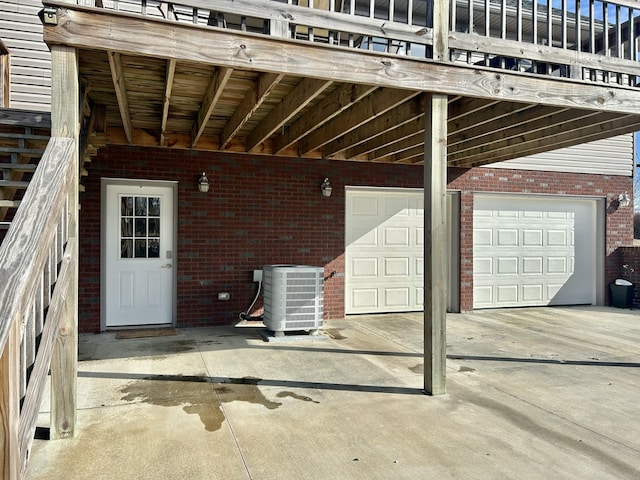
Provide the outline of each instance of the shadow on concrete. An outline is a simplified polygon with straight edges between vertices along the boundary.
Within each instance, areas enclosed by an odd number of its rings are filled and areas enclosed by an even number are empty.
[[[640,367],[640,363],[624,362],[592,361],[583,361],[556,359],[521,358],[507,357],[481,356],[463,355],[447,355],[447,359],[458,360],[483,361],[505,362],[547,364],[590,366],[619,367],[636,368]]]
[[[424,389],[414,388],[372,385],[330,383],[322,382],[312,382],[270,379],[263,379],[255,377],[219,377],[184,375],[156,375],[114,372],[96,372],[78,371],[78,377],[90,378],[136,380],[187,382],[250,385],[296,388],[307,388],[324,390],[345,391],[410,395],[425,395]]]

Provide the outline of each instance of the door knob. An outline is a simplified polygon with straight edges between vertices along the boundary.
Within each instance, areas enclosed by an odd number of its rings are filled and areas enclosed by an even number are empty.
[[[170,263],[168,263],[164,265],[160,268],[172,268],[172,264]]]

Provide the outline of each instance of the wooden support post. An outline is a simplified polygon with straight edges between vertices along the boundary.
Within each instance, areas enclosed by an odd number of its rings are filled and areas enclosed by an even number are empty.
[[[7,480],[15,480],[21,478],[20,450],[19,433],[20,409],[19,405],[20,363],[20,322],[14,322],[9,332],[4,349],[0,353],[0,474],[0,478]]]
[[[56,334],[54,349],[51,361],[51,439],[74,437],[75,432],[77,401],[77,354],[78,336],[77,332],[78,310],[78,249],[76,249],[76,267],[66,297],[64,317]],[[52,107],[51,117],[52,127],[52,137],[74,138],[75,142],[74,165],[75,178],[69,189],[68,208],[68,230],[70,238],[78,238],[78,194],[79,174],[78,151],[80,99],[79,90],[78,63],[76,49],[65,46],[51,45]]]
[[[424,185],[424,232],[424,283],[424,374],[425,392],[430,395],[446,394],[446,326],[447,270],[449,250],[446,244],[446,199],[447,113],[447,96],[439,94],[427,94],[425,104]]]

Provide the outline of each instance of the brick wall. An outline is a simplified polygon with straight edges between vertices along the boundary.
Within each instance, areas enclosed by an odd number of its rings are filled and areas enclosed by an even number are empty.
[[[177,277],[178,326],[230,324],[250,305],[255,294],[252,272],[266,264],[303,264],[324,266],[326,275],[336,272],[325,284],[325,318],[338,318],[344,315],[344,185],[363,185],[393,187],[422,187],[422,166],[393,165],[235,155],[223,155],[206,152],[189,152],[165,149],[111,146],[101,150],[90,166],[81,200],[80,327],[83,331],[99,331],[100,325],[100,178],[131,178],[178,181],[178,213]],[[526,191],[532,193],[583,195],[612,198],[625,190],[632,191],[631,178],[480,169],[469,170],[453,169],[449,173],[449,188],[461,190],[461,307],[464,312],[472,308],[472,223],[473,191]],[[630,244],[632,236],[632,217],[622,210],[607,215],[607,225],[611,233],[607,241],[607,257],[620,245]],[[211,183],[211,190],[205,194],[198,192],[196,183],[201,171],[206,171]],[[334,188],[331,198],[321,197],[320,184],[328,176]],[[217,292],[231,292],[231,301],[217,301]]]

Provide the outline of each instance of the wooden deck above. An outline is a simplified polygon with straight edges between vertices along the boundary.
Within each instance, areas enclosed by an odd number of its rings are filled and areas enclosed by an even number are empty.
[[[640,11],[626,5],[611,23],[594,14],[583,20],[564,9],[557,20],[555,10],[528,4],[536,20],[526,24],[523,3],[502,1],[500,12],[485,12],[486,22],[478,21],[473,1],[464,3],[476,14],[465,16],[457,6],[449,34],[450,47],[446,58],[433,58],[433,33],[427,13],[422,20],[380,19],[374,3],[369,16],[356,16],[359,3],[353,1],[347,14],[325,1],[325,12],[316,0],[316,8],[265,0],[216,1],[182,0],[180,4],[157,2],[105,2],[105,8],[82,7],[48,0],[45,6],[56,8],[57,23],[45,25],[44,41],[79,48],[80,73],[86,101],[94,116],[92,125],[106,134],[106,142],[218,151],[411,164],[423,162],[426,98],[431,92],[448,95],[448,161],[450,166],[477,166],[640,130],[640,88],[636,38],[625,37]],[[504,26],[493,27],[496,14]],[[417,1],[402,5],[416,9]],[[481,25],[484,35],[475,33]]]

